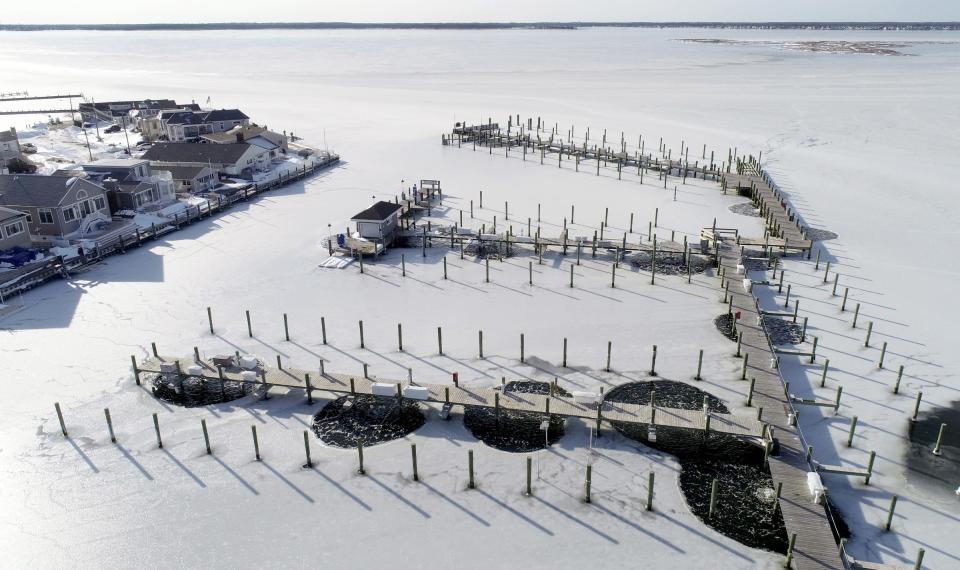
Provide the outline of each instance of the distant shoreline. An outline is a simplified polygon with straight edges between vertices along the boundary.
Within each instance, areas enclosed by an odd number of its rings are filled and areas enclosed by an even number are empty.
[[[156,23],[134,24],[0,24],[0,31],[166,31],[173,30],[196,31],[231,30],[313,30],[362,29],[437,30],[506,30],[517,29],[572,30],[583,28],[614,27],[635,28],[678,28],[779,30],[930,31],[960,31],[960,22],[538,22],[408,23],[295,22],[252,23]]]

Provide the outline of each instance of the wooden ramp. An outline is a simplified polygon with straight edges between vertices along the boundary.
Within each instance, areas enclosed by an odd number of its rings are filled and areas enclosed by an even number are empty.
[[[232,367],[219,369],[207,361],[195,361],[191,358],[175,358],[159,356],[143,360],[137,367],[141,373],[161,373],[161,364],[171,364],[179,368],[185,377],[190,366],[201,366],[203,370],[199,377],[215,380],[222,378],[229,381],[251,383],[265,386],[314,391],[319,390],[342,394],[372,394],[374,383],[395,385],[397,397],[414,399],[407,390],[411,387],[427,389],[429,395],[425,401],[435,403],[493,408],[558,415],[596,421],[622,422],[692,430],[704,432],[717,433],[739,437],[758,438],[762,436],[764,424],[750,415],[705,413],[701,410],[690,410],[613,402],[581,403],[570,397],[505,392],[490,388],[474,388],[462,386],[410,383],[392,379],[293,369],[260,366],[257,381],[244,380],[240,369]]]

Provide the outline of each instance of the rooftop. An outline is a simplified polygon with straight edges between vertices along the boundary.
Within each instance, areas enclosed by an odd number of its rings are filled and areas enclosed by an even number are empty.
[[[22,206],[50,207],[59,205],[68,191],[78,184],[91,193],[103,193],[103,188],[79,177],[66,178],[61,176],[51,176],[16,174],[14,175],[0,175],[0,204]]]
[[[144,159],[126,158],[112,158],[110,159],[103,159],[90,163],[86,163],[81,166],[85,169],[91,169],[105,168],[109,169],[120,168],[132,168],[143,164],[149,161]]]
[[[141,158],[155,162],[190,163],[215,163],[219,164],[236,163],[247,151],[252,146],[245,143],[221,144],[187,143],[158,143],[150,148]]]
[[[27,216],[24,212],[17,210],[0,206],[0,223],[6,222],[13,219]]]
[[[207,168],[206,166],[164,166],[157,169],[157,170],[170,172],[174,180],[191,180],[200,174],[203,170]]]
[[[219,133],[213,133],[201,135],[201,138],[216,143],[226,143],[236,141],[237,134],[242,134],[245,139],[254,138],[267,130],[262,127],[254,126],[237,126],[227,131]]]
[[[371,220],[380,221],[384,221],[397,211],[401,209],[401,205],[385,201],[378,201],[377,203],[353,216],[350,220],[357,221],[357,220],[364,221]]]

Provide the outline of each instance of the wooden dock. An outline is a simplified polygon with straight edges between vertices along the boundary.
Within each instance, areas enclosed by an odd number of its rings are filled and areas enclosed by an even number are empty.
[[[763,417],[779,443],[779,455],[769,457],[769,467],[774,483],[783,485],[779,503],[788,535],[797,534],[793,563],[796,569],[845,568],[824,507],[814,503],[807,485],[807,473],[817,469],[807,458],[805,441],[795,421],[796,415],[785,389],[785,384],[776,365],[775,350],[762,325],[756,297],[738,285],[728,289],[732,299],[732,311],[741,315],[736,327],[742,334],[742,352],[748,359],[747,377],[755,380],[753,404],[764,409]],[[720,263],[726,275],[735,275],[740,259],[740,249],[733,241],[720,241]]]
[[[464,245],[474,241],[501,245],[507,248],[520,245],[533,247],[535,251],[552,247],[561,249],[564,253],[579,248],[583,251],[588,250],[592,253],[597,251],[642,252],[665,254],[685,255],[689,253],[698,254],[710,254],[710,251],[702,251],[700,243],[677,242],[656,238],[656,234],[646,242],[641,241],[637,242],[628,241],[626,232],[618,240],[600,239],[596,233],[592,236],[569,236],[569,230],[563,231],[556,237],[542,236],[538,233],[532,235],[516,235],[511,232],[486,233],[445,223],[432,223],[428,226],[423,225],[418,229],[400,230],[398,235],[403,238],[426,240],[428,245],[448,243],[451,249],[462,243]]]
[[[137,365],[140,373],[161,373],[161,364],[169,364],[179,368],[185,377],[190,366],[202,366],[200,377],[211,380],[223,380],[253,384],[267,388],[278,387],[307,391],[324,391],[336,394],[373,394],[374,384],[388,384],[395,387],[397,397],[442,404],[469,406],[558,415],[597,422],[598,430],[601,421],[631,423],[692,430],[702,432],[716,433],[746,438],[760,438],[764,431],[763,423],[750,415],[705,413],[701,410],[692,410],[604,401],[600,404],[578,402],[572,397],[554,396],[509,392],[488,388],[414,383],[372,376],[352,375],[287,368],[259,367],[257,381],[245,380],[239,368],[218,368],[209,361],[159,356],[144,360]],[[410,387],[427,390],[426,398],[413,396]]]
[[[650,172],[683,178],[691,177],[719,181],[723,175],[725,162],[719,168],[716,162],[704,160],[702,165],[697,158],[691,165],[688,148],[685,156],[674,158],[661,147],[656,155],[652,152],[648,152],[642,140],[638,140],[638,146],[631,152],[625,139],[621,138],[615,145],[604,136],[601,140],[585,138],[581,139],[568,136],[566,140],[555,132],[533,127],[532,119],[528,119],[527,128],[521,123],[509,123],[505,131],[496,123],[454,127],[449,134],[443,135],[443,144],[461,148],[466,144],[476,150],[478,146],[487,149],[491,155],[496,148],[498,154],[509,156],[511,151],[531,160],[537,159],[544,163],[548,161],[561,165],[564,159],[575,164],[577,170],[594,171],[599,175],[601,165],[605,168],[615,168],[620,177],[624,171]]]

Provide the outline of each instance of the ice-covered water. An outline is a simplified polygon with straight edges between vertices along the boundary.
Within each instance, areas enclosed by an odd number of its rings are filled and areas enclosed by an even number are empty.
[[[720,398],[740,403],[730,345],[709,327],[717,306],[710,280],[651,289],[608,288],[608,270],[579,269],[577,290],[566,289],[566,266],[552,258],[536,270],[537,287],[526,289],[526,259],[498,263],[488,287],[473,264],[455,261],[453,282],[440,282],[438,254],[409,269],[420,285],[396,286],[396,256],[375,267],[363,284],[344,272],[320,269],[320,240],[375,198],[392,199],[403,179],[440,178],[458,208],[484,190],[489,203],[526,217],[542,202],[549,227],[558,232],[570,203],[577,202],[578,225],[597,224],[608,205],[622,230],[628,210],[649,216],[659,206],[661,223],[693,236],[716,215],[719,225],[762,233],[756,219],[731,213],[717,192],[693,184],[674,201],[648,190],[629,195],[613,181],[440,146],[440,134],[456,120],[476,121],[516,113],[598,133],[603,129],[691,150],[757,152],[809,225],[838,233],[825,250],[882,338],[907,369],[900,398],[893,398],[872,354],[859,354],[862,330],[853,332],[802,267],[786,270],[832,365],[831,382],[844,381],[844,399],[839,420],[804,411],[801,421],[824,461],[863,465],[869,448],[880,452],[869,492],[840,477],[825,481],[853,528],[852,554],[905,565],[923,545],[930,567],[951,567],[960,556],[945,534],[957,519],[955,501],[920,490],[900,501],[893,533],[879,534],[889,493],[902,492],[904,423],[914,391],[924,389],[924,406],[946,406],[956,399],[956,336],[945,322],[957,272],[944,263],[960,245],[953,223],[960,206],[951,166],[960,147],[960,48],[957,33],[590,29],[469,31],[42,32],[0,34],[0,91],[81,92],[100,100],[163,96],[218,107],[240,107],[257,121],[338,150],[345,165],[303,185],[295,185],[67,281],[50,284],[22,297],[26,308],[0,321],[0,354],[6,387],[1,418],[0,547],[12,565],[63,565],[92,560],[115,565],[303,564],[320,558],[349,567],[381,563],[385,557],[336,541],[273,550],[230,537],[250,536],[246,518],[264,517],[263,538],[279,541],[321,511],[339,513],[358,533],[385,522],[425,541],[442,525],[446,560],[535,565],[542,550],[581,561],[602,553],[610,565],[632,565],[643,554],[668,565],[744,567],[775,563],[699,525],[671,484],[657,487],[665,515],[649,521],[636,501],[638,472],[654,468],[665,482],[675,464],[642,457],[612,436],[596,466],[599,500],[623,520],[578,502],[583,473],[569,466],[590,442],[584,425],[573,425],[544,458],[546,484],[530,507],[500,493],[520,486],[521,468],[498,456],[477,454],[486,495],[439,495],[397,483],[410,458],[393,444],[371,447],[368,470],[380,479],[352,480],[352,454],[322,456],[318,473],[301,473],[302,440],[313,411],[292,395],[227,411],[215,407],[171,412],[129,386],[129,354],[143,355],[152,339],[167,353],[188,354],[194,343],[232,351],[231,342],[270,359],[279,351],[314,367],[318,354],[342,370],[371,361],[374,372],[403,377],[407,365],[436,378],[472,368],[470,381],[491,383],[507,371],[548,380],[558,374],[587,388],[637,379],[649,363],[645,347],[660,342],[664,377],[691,377],[698,347],[706,347],[704,376]],[[417,433],[432,490],[462,489],[468,432],[430,418]],[[911,43],[909,57],[794,51],[781,46],[818,41]],[[195,547],[151,559],[148,538],[176,522]],[[68,443],[52,438],[51,403],[63,402],[74,438]],[[266,464],[251,464],[248,423],[262,425]],[[102,407],[110,406],[124,446],[104,446]],[[198,417],[210,418],[216,459],[203,457]],[[408,323],[409,356],[392,351],[395,320]],[[155,451],[149,413],[161,412],[167,451]],[[857,413],[862,421],[852,450],[844,448],[847,418]],[[447,324],[447,356],[437,357],[433,336],[436,325]],[[322,313],[338,346],[321,347],[316,330]],[[358,353],[354,327],[367,318],[369,351]],[[294,342],[280,344],[280,313],[290,312]],[[527,333],[529,367],[517,366],[517,335]],[[487,360],[475,360],[478,328],[488,331]],[[560,337],[571,336],[570,368],[560,367]],[[613,374],[600,375],[608,339],[613,339]],[[248,339],[241,320],[244,309],[252,309],[256,338]],[[746,44],[678,42],[690,37],[747,40]],[[207,305],[213,305],[218,337],[205,333]],[[388,553],[409,542],[400,532],[383,550]],[[803,368],[784,361],[784,373],[803,376]],[[222,533],[203,534],[219,522]]]

